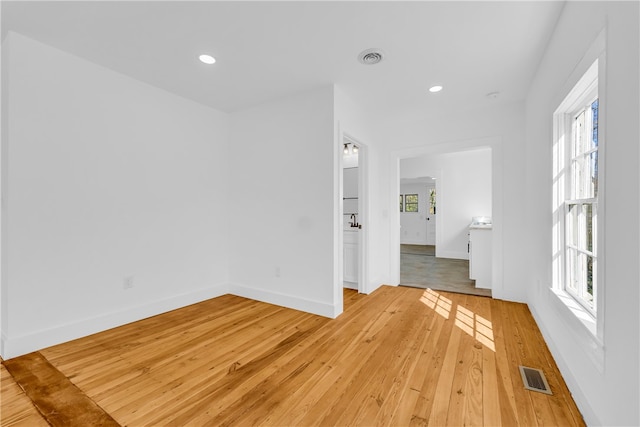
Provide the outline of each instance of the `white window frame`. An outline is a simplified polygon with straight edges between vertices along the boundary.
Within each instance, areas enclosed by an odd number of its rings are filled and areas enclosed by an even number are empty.
[[[598,154],[599,147],[589,149],[574,155],[576,132],[575,126],[577,117],[581,114],[585,114],[585,119],[584,127],[588,130],[592,129],[593,124],[590,112],[592,104],[598,99],[598,81],[597,74],[595,78],[580,96],[578,102],[577,109],[563,114],[563,122],[569,128],[565,128],[565,135],[571,135],[566,146],[565,167],[571,176],[564,181],[566,186],[565,193],[570,196],[564,202],[564,216],[565,220],[564,247],[565,261],[564,259],[565,277],[564,290],[568,293],[592,315],[596,318],[597,310],[597,298],[598,280],[597,276],[598,256],[597,222],[598,196],[584,198],[574,193],[577,189],[574,185],[574,165],[594,153]],[[584,241],[573,244],[570,240],[574,231],[569,227],[571,206],[575,206],[578,210],[577,214],[578,230],[581,230],[586,220],[584,213],[579,211],[580,207],[589,204],[592,208],[592,250],[583,249]],[[578,257],[586,260],[588,256],[593,259],[592,269],[593,295],[590,299],[585,289],[572,289],[573,274],[582,275],[582,268],[577,268],[573,272],[568,266],[570,262],[569,251],[575,251]],[[580,233],[576,238],[580,241],[584,236]]]
[[[554,125],[553,172],[553,254],[554,258],[553,269],[553,289],[563,302],[589,330],[594,335],[602,339],[603,326],[601,313],[603,308],[604,268],[604,254],[602,250],[604,241],[604,186],[605,116],[606,97],[603,84],[597,84],[604,81],[604,51],[587,70],[560,104],[553,116]],[[569,286],[568,251],[568,220],[570,204],[592,203],[595,210],[593,221],[593,252],[595,267],[593,272],[594,288],[593,306],[589,304]],[[572,146],[573,120],[582,109],[590,105],[594,98],[598,98],[598,192],[595,198],[580,198],[571,194]]]

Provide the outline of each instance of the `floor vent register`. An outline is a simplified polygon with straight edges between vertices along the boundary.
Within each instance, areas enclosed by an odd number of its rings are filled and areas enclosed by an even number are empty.
[[[525,389],[539,392],[547,394],[552,395],[551,390],[542,370],[537,369],[523,366],[519,366],[520,371],[523,381]]]

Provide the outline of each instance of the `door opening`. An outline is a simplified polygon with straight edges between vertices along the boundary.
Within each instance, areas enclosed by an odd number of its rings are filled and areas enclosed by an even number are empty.
[[[490,286],[480,284],[470,268],[469,255],[469,227],[475,212],[488,212],[487,216],[491,216],[493,204],[492,179],[492,147],[476,147],[466,150],[416,157],[403,158],[399,161],[400,219],[400,233],[399,285],[487,296],[493,295]],[[484,264],[488,271],[492,271],[492,262],[490,256]],[[481,252],[490,254],[493,248],[489,246]]]
[[[356,290],[361,293],[367,293],[366,286],[366,252],[367,214],[365,201],[367,196],[366,175],[366,146],[353,138],[343,134],[342,143],[343,156],[342,167],[342,181],[343,185],[342,206],[343,266],[343,287]]]

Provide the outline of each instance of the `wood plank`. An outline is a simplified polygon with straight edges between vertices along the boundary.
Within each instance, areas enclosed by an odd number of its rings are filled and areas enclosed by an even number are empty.
[[[496,362],[496,350],[494,328],[494,323],[492,319],[491,304],[489,298],[484,298],[479,300],[477,307],[477,321],[479,325],[476,329],[476,337],[483,344],[482,353],[482,389],[483,425],[492,426],[502,425],[500,406],[500,396],[498,384],[498,374]]]
[[[419,378],[412,385],[421,392],[413,412],[409,425],[427,425],[433,409],[437,386],[449,344],[454,328],[455,311],[454,303],[452,294],[427,290],[423,295],[423,301],[435,314],[437,333],[432,331],[432,337],[421,358],[426,359],[428,368],[423,378]]]
[[[451,400],[450,399],[454,381],[456,368],[459,363],[458,354],[463,333],[461,328],[457,326],[452,328],[451,336],[449,340],[442,365],[438,376],[438,380],[435,389],[435,396],[428,423],[430,425],[447,425]],[[454,299],[456,300],[452,306],[449,320],[454,326],[456,321],[456,314],[458,306],[465,303],[467,299],[466,295],[461,295]]]
[[[507,341],[511,337],[505,334],[505,329],[503,325],[502,308],[505,305],[500,302],[491,301],[490,305],[491,307],[492,323],[495,349],[496,369],[496,375],[498,382],[498,391],[500,406],[500,417],[503,425],[519,425],[518,411],[513,382],[511,376],[512,371],[510,366],[514,363],[509,358],[507,352]]]
[[[50,425],[57,426],[82,425],[109,426],[120,426],[114,419],[68,380],[65,376],[52,366],[46,359],[36,352],[5,361],[4,365]]]

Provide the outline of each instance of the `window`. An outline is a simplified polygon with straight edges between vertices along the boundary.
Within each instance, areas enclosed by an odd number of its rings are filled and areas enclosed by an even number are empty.
[[[589,69],[562,103],[554,115],[555,140],[554,145],[554,200],[555,222],[558,226],[558,254],[563,261],[558,275],[559,287],[568,293],[590,313],[595,316],[597,311],[598,279],[598,201],[602,191],[599,187],[599,177],[601,170],[598,163],[601,144],[599,133],[598,60]]]
[[[400,197],[399,203],[400,201],[400,206],[399,208],[400,212],[403,212],[403,204],[404,196],[402,195],[398,196]]]
[[[436,214],[436,192],[435,188],[433,188],[429,190],[429,214]]]
[[[418,194],[406,194],[405,197],[405,212],[418,212]]]

